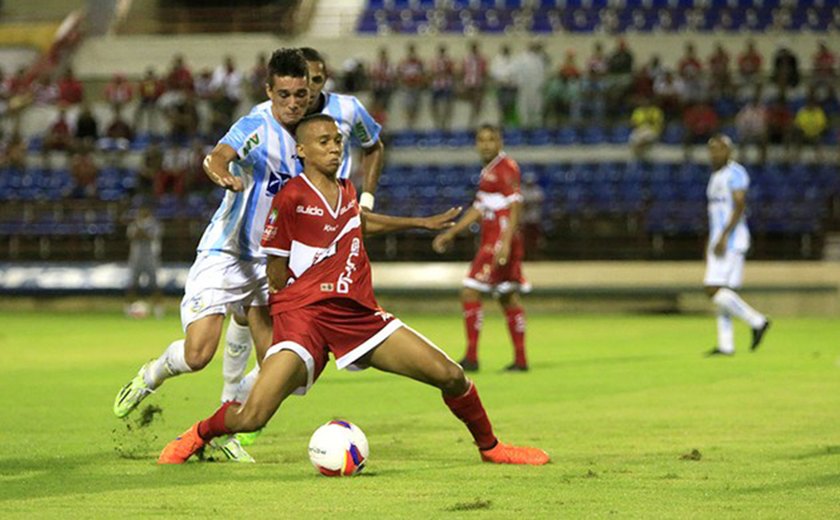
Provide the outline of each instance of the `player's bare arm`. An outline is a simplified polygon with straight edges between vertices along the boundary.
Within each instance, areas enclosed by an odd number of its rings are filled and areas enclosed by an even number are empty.
[[[376,141],[372,146],[362,149],[362,171],[364,172],[362,200],[360,205],[364,211],[372,211],[373,195],[377,189],[383,166],[385,149],[382,141]],[[365,197],[366,193],[370,197]]]
[[[732,192],[734,207],[730,219],[714,247],[714,254],[717,256],[723,256],[726,251],[726,247],[728,240],[744,213],[746,208],[746,191],[742,190]]]
[[[507,264],[510,254],[512,240],[518,228],[522,206],[521,201],[516,201],[511,204],[509,221],[507,225],[502,231],[498,246],[494,256],[494,264],[503,266]]]
[[[454,226],[453,219],[461,212],[461,208],[457,207],[438,214],[425,217],[406,217],[392,216],[373,213],[368,211],[362,214],[363,232],[366,235],[393,232],[412,228],[432,230],[439,230],[449,228]]]
[[[276,292],[286,286],[289,277],[288,268],[288,257],[281,257],[268,255],[267,262],[266,271],[269,281],[269,288],[270,292]]]
[[[226,144],[218,143],[214,148],[204,159],[203,164],[204,171],[211,180],[216,184],[226,189],[239,192],[243,190],[243,184],[241,179],[231,174],[228,169],[228,165],[237,158],[237,153],[232,147]]]
[[[472,224],[480,220],[482,216],[481,212],[474,207],[470,207],[453,226],[435,237],[432,246],[434,251],[440,254],[445,252],[454,238],[461,232],[467,228]]]

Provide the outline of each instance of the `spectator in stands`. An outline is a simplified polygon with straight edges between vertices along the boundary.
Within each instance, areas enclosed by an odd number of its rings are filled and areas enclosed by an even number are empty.
[[[607,98],[612,113],[616,114],[620,113],[628,91],[632,83],[633,77],[633,71],[634,57],[627,44],[625,38],[618,38],[616,49],[608,59],[608,75]]]
[[[135,187],[134,194],[143,197],[147,197],[154,193],[155,184],[156,180],[163,168],[163,151],[159,142],[154,138],[145,151],[141,165],[138,171],[137,180]]]
[[[80,143],[70,160],[70,173],[73,183],[68,195],[72,198],[86,198],[91,199],[96,197],[97,193],[97,178],[99,173],[99,169],[95,161],[93,154],[93,141],[86,139]]]
[[[175,91],[190,91],[194,89],[192,72],[186,64],[183,54],[175,55],[169,72],[166,79],[166,88]]]
[[[567,88],[568,82],[562,73],[562,68],[560,68],[546,81],[545,92],[545,114],[543,122],[544,126],[556,128],[560,125],[565,116],[568,112],[569,105],[568,92]]]
[[[631,105],[640,105],[645,99],[654,99],[654,84],[656,79],[660,73],[659,57],[654,55],[648,63],[638,69],[633,75],[628,97]]]
[[[249,98],[252,104],[257,104],[267,99],[265,89],[267,70],[267,55],[263,52],[259,52],[256,62],[248,74],[247,79],[247,88]]]
[[[162,296],[157,280],[157,273],[160,268],[161,258],[161,241],[163,233],[163,227],[154,215],[150,204],[146,202],[138,209],[136,217],[127,225],[127,236],[130,244],[128,265],[129,269],[129,282],[126,292],[126,314],[130,316],[131,304],[135,302],[141,287],[151,293],[155,316],[159,318],[163,316]],[[142,278],[146,279],[141,283]]]
[[[60,98],[60,93],[58,85],[51,81],[50,77],[46,74],[42,74],[33,85],[31,95],[34,102],[39,105],[53,105],[59,102]]]
[[[581,78],[581,72],[576,62],[576,53],[574,49],[568,49],[565,54],[565,59],[559,69],[559,76],[566,80],[573,78]]]
[[[683,81],[671,71],[666,71],[659,79],[654,81],[654,92],[658,105],[662,108],[667,120],[675,120],[682,112],[685,87]]]
[[[760,53],[756,49],[754,40],[748,39],[746,43],[746,49],[738,56],[738,67],[739,79],[742,85],[751,88],[762,81],[762,73],[763,59]]]
[[[82,106],[77,118],[75,125],[75,137],[80,142],[87,140],[95,142],[99,139],[99,125],[97,119],[92,111],[89,103],[85,102]]]
[[[27,70],[25,66],[21,66],[16,70],[15,74],[10,77],[6,81],[6,89],[10,97],[15,97],[13,96],[24,94],[27,89],[27,80],[26,78]]]
[[[216,68],[213,75],[210,87],[214,92],[213,102],[214,112],[220,115],[219,124],[222,132],[232,124],[234,117],[242,98],[242,74],[236,69],[234,61],[230,55],[225,57],[224,64]]]
[[[629,142],[636,160],[642,161],[647,159],[647,154],[652,146],[658,141],[664,128],[664,114],[661,108],[655,105],[650,98],[644,98],[639,106],[634,109],[631,116],[631,124],[633,129],[629,137]]]
[[[811,87],[818,102],[823,103],[833,100],[836,96],[835,83],[837,79],[836,70],[837,59],[834,53],[829,49],[824,41],[818,42],[818,49],[813,58]]]
[[[2,157],[0,157],[0,166],[12,168],[21,171],[26,170],[26,161],[28,144],[26,140],[19,131],[14,131],[7,141],[4,144],[2,148]]]
[[[192,152],[190,148],[182,146],[173,142],[169,144],[163,152],[162,165],[155,178],[154,183],[154,192],[157,198],[170,191],[180,197],[184,195],[188,171]]]
[[[799,157],[804,144],[814,148],[816,158],[818,162],[823,162],[823,158],[821,143],[822,139],[828,128],[828,120],[824,110],[817,101],[814,93],[810,92],[807,97],[805,105],[798,110],[794,120],[794,128],[796,139],[796,161]]]
[[[114,150],[123,152],[128,151],[130,145],[134,138],[134,134],[133,130],[126,120],[122,117],[122,110],[120,106],[115,106],[113,118],[106,130],[104,138],[101,141],[101,147],[107,150]]]
[[[482,111],[488,75],[488,66],[487,61],[480,51],[478,42],[472,41],[469,45],[469,51],[463,59],[460,73],[461,84],[463,99],[468,102],[470,109],[470,113],[468,123],[469,128],[474,129],[478,123]]]
[[[211,151],[212,147],[206,146],[201,139],[196,138],[192,140],[189,151],[184,159],[187,163],[186,170],[186,191],[191,194],[195,193],[200,195],[207,196],[218,187],[207,175],[203,167],[203,161],[207,154]]]
[[[7,111],[9,99],[11,98],[11,93],[8,80],[5,74],[5,70],[0,66],[0,118],[4,117]],[[2,126],[0,126],[0,131],[2,130]]]
[[[350,57],[342,63],[341,80],[341,85],[340,90],[346,93],[356,93],[365,89],[368,81],[366,68],[362,60],[352,57]]]
[[[766,160],[767,152],[768,128],[767,113],[767,109],[762,101],[761,94],[761,87],[757,85],[754,96],[737,112],[735,119],[735,124],[742,153],[746,156],[748,146],[755,145],[759,152],[759,162],[763,164]]]
[[[730,69],[730,55],[719,41],[715,47],[714,51],[710,56],[708,60],[708,66],[710,73],[710,91],[715,98],[729,97],[732,93],[732,83]]]
[[[773,68],[771,76],[771,80],[781,90],[798,87],[800,80],[800,76],[797,58],[789,48],[785,42],[779,42],[777,48],[773,61]]]
[[[517,86],[517,111],[520,125],[525,128],[535,128],[543,123],[543,90],[546,78],[546,68],[542,46],[539,42],[531,42],[526,51],[518,55],[515,60],[515,66]]]
[[[73,132],[68,117],[66,107],[60,106],[58,114],[44,136],[42,149],[43,157],[43,168],[50,169],[50,158],[51,152],[69,153],[72,149],[74,144]]]
[[[82,102],[84,95],[83,84],[75,77],[73,69],[71,67],[67,67],[64,73],[58,82],[59,98],[59,102],[69,105],[74,105]]]
[[[185,144],[196,135],[199,125],[199,115],[194,92],[191,90],[185,90],[179,100],[175,100],[173,104],[167,109],[167,116],[170,126],[170,139],[174,142],[180,144]]]
[[[106,100],[114,110],[121,108],[133,100],[134,90],[132,86],[126,79],[124,75],[119,73],[114,75],[105,88],[104,95]]]
[[[426,73],[424,65],[422,61],[417,54],[416,47],[413,43],[409,43],[407,47],[407,54],[398,67],[398,72],[401,86],[404,91],[404,105],[406,120],[406,124],[409,129],[414,129],[416,125],[418,115],[421,107],[422,95],[426,87]]]
[[[785,161],[789,159],[793,120],[794,116],[788,104],[784,91],[780,91],[776,98],[767,106],[767,127],[768,143],[782,145],[785,155]]]
[[[697,76],[703,72],[703,67],[701,62],[697,56],[695,47],[693,42],[686,42],[684,49],[684,53],[678,63],[677,69],[680,76],[684,79],[689,76]]]
[[[499,126],[503,128],[507,126],[516,126],[518,117],[516,111],[517,85],[515,77],[515,65],[510,46],[506,44],[501,46],[499,54],[495,55],[491,63],[490,72],[495,85],[499,117]]]
[[[397,85],[397,70],[390,61],[387,48],[383,46],[379,48],[377,60],[371,66],[369,74],[373,99],[372,100],[371,114],[381,123],[377,117],[378,113],[380,118],[390,110],[390,102]]]
[[[522,232],[525,252],[525,260],[535,260],[540,258],[544,243],[542,226],[543,222],[543,206],[546,194],[538,183],[537,175],[532,172],[526,172],[522,177],[523,182],[520,189],[522,200],[521,228]]]
[[[440,130],[448,130],[450,126],[454,99],[455,69],[454,63],[448,55],[446,44],[440,44],[437,49],[437,56],[432,60],[430,73],[431,85],[431,114],[434,125]]]
[[[141,124],[145,115],[146,122],[145,128],[147,132],[152,132],[156,129],[158,110],[158,101],[164,90],[164,84],[157,76],[153,68],[147,68],[144,77],[138,84],[138,89],[139,103],[134,115],[134,128],[137,132],[141,132]]]
[[[719,118],[712,105],[706,100],[702,100],[687,107],[683,115],[684,137],[684,154],[686,162],[691,162],[694,145],[705,145],[708,141],[717,131],[719,124]]]

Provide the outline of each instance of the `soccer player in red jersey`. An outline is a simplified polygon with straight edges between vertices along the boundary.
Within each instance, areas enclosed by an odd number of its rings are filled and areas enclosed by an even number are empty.
[[[479,335],[483,319],[481,294],[497,295],[506,317],[515,352],[514,362],[505,369],[509,371],[528,371],[525,349],[525,315],[518,293],[530,291],[530,286],[523,277],[521,265],[525,253],[519,225],[521,211],[520,174],[518,164],[502,151],[503,143],[500,128],[490,125],[482,125],[476,133],[476,148],[484,165],[480,177],[478,191],[473,206],[463,214],[455,225],[439,234],[433,241],[433,249],[439,253],[445,252],[457,234],[475,222],[481,220],[481,238],[479,250],[473,260],[469,274],[463,283],[462,304],[466,328],[467,348],[465,356],[460,363],[465,371],[477,371],[479,367],[477,352]]]
[[[408,377],[438,387],[452,413],[467,425],[485,462],[540,465],[549,462],[549,456],[540,449],[506,445],[497,440],[474,384],[464,376],[463,369],[429,341],[378,306],[372,288],[370,264],[363,243],[363,234],[411,228],[440,229],[449,226],[458,209],[425,218],[392,217],[360,211],[352,183],[335,177],[341,161],[342,137],[334,120],[326,114],[315,114],[303,119],[296,129],[297,151],[304,164],[304,174],[290,180],[273,201],[261,242],[269,258],[267,269],[271,288],[270,303],[274,329],[273,345],[268,349],[256,382],[245,403],[227,402],[208,418],[197,423],[165,447],[157,462],[163,464],[183,463],[215,437],[262,428],[291,393],[304,393],[315,383],[332,352],[338,367],[372,367]]]

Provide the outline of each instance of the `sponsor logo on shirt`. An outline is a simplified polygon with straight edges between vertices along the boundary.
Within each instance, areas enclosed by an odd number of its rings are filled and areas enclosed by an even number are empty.
[[[349,293],[350,285],[353,283],[352,276],[356,269],[355,258],[359,256],[360,252],[360,241],[358,237],[354,237],[351,244],[351,250],[347,258],[344,272],[339,277],[336,284],[336,292],[343,294]]]
[[[341,208],[339,212],[339,216],[341,216],[342,215],[356,206],[356,202],[355,200],[351,200],[348,204]]]
[[[292,178],[293,175],[285,172],[276,172],[270,171],[265,195],[272,196],[276,195],[287,181]]]
[[[320,207],[314,206],[309,205],[305,207],[299,204],[296,208],[296,213],[301,214],[313,216],[324,216],[324,211]]]
[[[358,122],[353,128],[353,133],[361,143],[366,143],[370,141],[371,137],[367,130],[362,122]]]
[[[324,231],[327,232],[334,232],[337,230],[337,226],[334,226],[329,224],[325,224],[324,227]]]
[[[334,284],[332,283],[321,283],[320,288],[321,292],[333,292],[334,290]]]
[[[265,243],[271,240],[276,236],[277,228],[269,224],[264,230],[261,238],[261,242]]]
[[[243,159],[249,155],[251,151],[259,145],[261,141],[259,129],[247,137],[244,145],[240,148],[239,152],[239,156]]]

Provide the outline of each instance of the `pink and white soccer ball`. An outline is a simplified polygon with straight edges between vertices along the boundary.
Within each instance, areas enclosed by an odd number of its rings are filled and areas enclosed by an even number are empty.
[[[369,453],[369,445],[366,437],[360,428],[350,422],[341,420],[332,420],[318,428],[311,437],[308,448],[310,461],[321,474],[328,476],[351,476],[360,473],[365,466]]]

